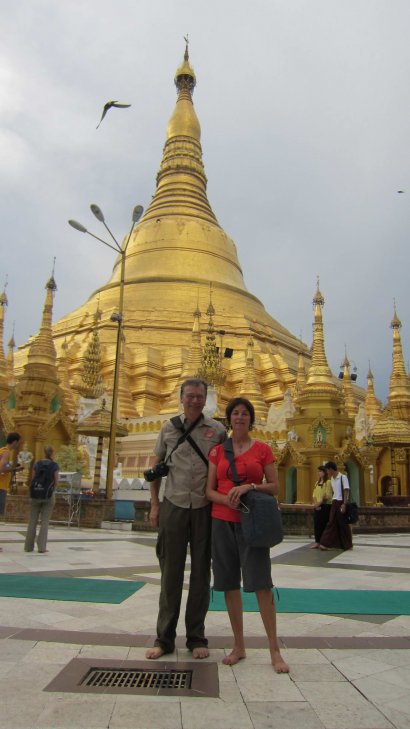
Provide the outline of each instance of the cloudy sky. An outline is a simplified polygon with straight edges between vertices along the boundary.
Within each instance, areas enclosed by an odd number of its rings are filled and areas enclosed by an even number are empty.
[[[200,121],[209,200],[221,225],[236,242],[248,290],[257,295],[271,315],[310,345],[312,325],[312,301],[318,274],[326,303],[324,311],[327,357],[336,374],[345,352],[358,370],[358,384],[365,385],[369,359],[373,370],[377,395],[385,400],[391,368],[393,299],[403,326],[402,333],[405,361],[410,357],[409,247],[410,211],[410,6],[408,0],[155,0],[0,0],[0,193],[2,246],[0,288],[8,275],[5,339],[7,343],[15,320],[15,341],[21,345],[39,326],[46,282],[56,256],[55,320],[78,306],[110,275],[114,257],[108,249],[67,226],[68,218],[77,218],[98,235],[102,233],[87,207],[97,201],[119,239],[128,231],[131,212],[137,202],[147,207],[154,190],[168,119],[175,105],[174,71],[182,59],[185,33],[190,35],[190,59],[197,76],[194,104]],[[112,110],[96,131],[103,104],[110,98],[133,104],[127,111]]]

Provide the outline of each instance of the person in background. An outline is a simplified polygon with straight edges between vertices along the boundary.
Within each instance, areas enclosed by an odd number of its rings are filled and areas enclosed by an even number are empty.
[[[327,472],[324,466],[319,466],[317,472],[317,480],[313,492],[313,499],[314,509],[313,513],[315,542],[311,546],[312,549],[319,548],[321,537],[329,519],[333,495],[331,483],[327,476]]]
[[[30,498],[30,513],[24,548],[25,552],[33,552],[35,543],[37,527],[39,519],[41,519],[40,529],[38,534],[37,541],[38,552],[43,553],[47,552],[47,542],[49,521],[55,504],[55,488],[57,487],[59,466],[53,459],[54,451],[51,445],[44,446],[44,454],[45,458],[36,462],[33,467],[32,476],[32,480],[39,476],[40,470],[45,468],[48,471],[49,485],[48,491],[50,495],[44,499],[40,498]]]
[[[21,445],[22,439],[19,433],[15,432],[12,432],[7,435],[6,441],[6,445],[0,449],[0,515],[4,514],[5,510],[7,495],[10,491],[12,479],[15,472],[22,470],[22,465],[15,465],[15,457],[18,452]]]
[[[230,654],[222,660],[225,665],[234,665],[246,657],[243,628],[243,610],[240,584],[242,575],[244,592],[255,592],[262,620],[268,639],[272,665],[277,673],[287,673],[290,669],[281,656],[277,638],[276,612],[272,588],[270,549],[250,547],[245,544],[242,534],[239,509],[241,496],[252,490],[260,491],[276,497],[279,489],[278,475],[274,463],[276,459],[270,447],[265,443],[251,438],[249,432],[254,424],[255,412],[252,403],[245,398],[236,397],[226,406],[226,418],[232,430],[232,443],[235,465],[240,485],[234,485],[231,465],[225,453],[223,444],[215,447],[209,452],[209,466],[206,496],[212,503],[212,566],[214,577],[214,590],[223,591],[234,638],[234,645]]]
[[[352,548],[352,535],[350,526],[347,522],[345,517],[346,505],[349,500],[350,487],[348,479],[346,475],[340,473],[335,462],[329,461],[325,465],[328,476],[330,476],[333,494],[332,504],[328,523],[322,535],[320,542],[320,550],[336,549],[347,550]]]

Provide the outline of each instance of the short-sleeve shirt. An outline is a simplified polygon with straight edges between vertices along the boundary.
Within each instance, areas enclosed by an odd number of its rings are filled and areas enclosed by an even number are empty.
[[[343,501],[344,498],[343,493],[344,490],[350,490],[349,482],[347,476],[338,472],[337,476],[331,478],[331,483],[333,491],[333,500]]]
[[[330,480],[327,480],[321,484],[318,480],[316,483],[313,492],[313,498],[316,503],[320,503],[323,501],[323,497],[326,496],[326,503],[330,505],[333,498],[333,491]]]
[[[207,475],[207,466],[188,441],[184,441],[174,452],[167,463],[169,470],[166,480],[164,497],[176,506],[184,508],[202,508],[208,504],[205,494]],[[202,415],[201,419],[190,434],[193,439],[203,454],[207,458],[209,452],[215,445],[224,441],[226,437],[225,427],[217,421]],[[158,437],[154,451],[162,461],[169,455],[181,435],[181,430],[176,429],[171,421],[167,421],[163,426]],[[184,426],[184,415],[180,415],[181,422]]]
[[[241,483],[262,483],[264,476],[264,470],[265,466],[275,462],[276,459],[269,445],[263,442],[255,440],[246,452],[235,457],[235,465],[238,477]],[[218,493],[226,495],[234,486],[232,478],[233,478],[230,464],[225,455],[223,445],[219,445],[211,449],[208,460],[216,466],[217,488]],[[212,503],[212,517],[232,522],[240,522],[240,512],[228,506],[222,504]]]

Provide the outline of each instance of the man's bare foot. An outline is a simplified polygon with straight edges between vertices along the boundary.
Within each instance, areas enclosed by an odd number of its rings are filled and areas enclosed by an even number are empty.
[[[192,650],[192,652],[193,658],[198,659],[204,659],[208,657],[209,657],[209,651],[207,647],[203,646],[204,647],[197,647]]]
[[[318,549],[320,545],[317,543],[312,543],[314,544],[310,545],[310,549]]]
[[[165,654],[165,651],[159,646],[154,646],[154,647],[147,650],[144,656],[148,659],[152,659],[154,660],[159,658]]]
[[[331,551],[331,548],[326,547],[322,545],[319,545],[320,550],[325,551]]]
[[[222,663],[225,665],[229,665],[231,666],[237,664],[241,660],[246,658],[246,653],[244,649],[234,648],[229,655],[222,659]]]
[[[271,656],[272,664],[276,673],[289,673],[289,667],[287,663],[283,659],[279,651],[273,650],[275,651],[271,651]]]

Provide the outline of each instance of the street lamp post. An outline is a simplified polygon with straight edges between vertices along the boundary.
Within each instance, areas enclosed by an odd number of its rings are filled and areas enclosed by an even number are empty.
[[[107,242],[89,231],[80,223],[74,220],[67,221],[72,227],[81,232],[86,233],[112,249],[121,255],[120,276],[120,288],[118,312],[111,315],[111,321],[118,323],[117,332],[114,371],[112,402],[110,425],[109,446],[107,466],[106,487],[106,499],[112,499],[113,473],[115,462],[115,448],[117,416],[117,407],[119,383],[120,361],[122,339],[123,317],[124,286],[125,282],[125,263],[127,248],[135,226],[138,221],[141,217],[143,212],[143,207],[138,205],[134,208],[132,216],[132,225],[125,243],[123,247],[121,247],[106,223],[102,212],[98,205],[93,204],[89,207],[95,216],[105,227],[114,242],[115,246]]]

